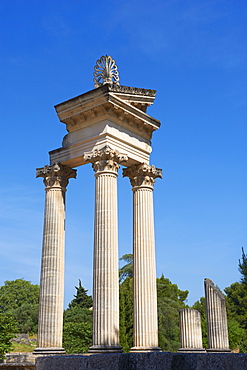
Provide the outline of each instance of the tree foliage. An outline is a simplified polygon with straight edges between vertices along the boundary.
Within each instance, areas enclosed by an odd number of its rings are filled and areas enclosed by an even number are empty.
[[[120,299],[120,344],[122,347],[124,352],[128,352],[133,345],[133,280],[131,277],[127,276],[123,282],[120,285],[119,295]]]
[[[20,307],[24,304],[38,304],[39,296],[39,286],[31,284],[30,282],[23,279],[17,279],[12,281],[5,281],[3,286],[0,287],[0,312],[4,313],[10,310]]]
[[[75,298],[69,304],[69,308],[72,308],[78,306],[84,308],[91,308],[93,304],[93,302],[92,297],[87,294],[88,290],[87,290],[82,286],[81,281],[79,278],[79,285],[77,288],[75,285],[76,293],[74,296]]]
[[[69,304],[69,308],[64,311],[63,343],[63,345],[67,353],[83,353],[88,351],[88,347],[92,345],[92,310],[90,309],[92,306],[92,296],[87,295],[87,291],[81,284],[81,280],[79,280],[79,285],[76,289],[76,294],[73,296],[75,297]]]
[[[16,331],[23,333],[27,333],[29,332],[36,333],[38,325],[38,312],[39,290],[39,286],[31,284],[30,282],[23,279],[18,279],[11,281],[5,281],[3,286],[0,287],[0,312],[10,315],[15,319],[16,323]]]
[[[126,277],[133,278],[133,254],[124,254],[120,259],[120,261],[125,261],[126,263],[123,267],[119,269],[119,279],[121,283]]]
[[[179,317],[179,309],[186,307],[185,302],[187,298],[189,292],[180,290],[176,284],[172,284],[170,280],[164,277],[163,273],[162,276],[157,279],[157,294],[158,316],[158,325],[159,345],[163,351],[169,351],[173,352],[177,351],[180,346]]]
[[[24,303],[19,307],[15,309],[7,311],[11,313],[14,318],[16,322],[16,328],[17,332],[22,333],[37,333],[38,329],[38,321],[39,305],[37,304]]]
[[[91,344],[92,340],[92,324],[89,322],[69,322],[64,324],[63,335],[63,346],[65,349],[67,353],[83,353],[88,352],[88,349]]]
[[[13,318],[9,315],[4,313],[0,313],[0,362],[4,359],[4,355],[11,350],[12,346],[12,344],[11,340],[13,337],[16,330],[15,322]]]
[[[170,351],[176,351],[179,347],[179,309],[185,307],[185,302],[188,295],[188,291],[183,291],[178,288],[177,285],[172,283],[162,275],[161,277],[157,279],[157,292],[158,314],[159,345],[163,350]],[[133,254],[129,254],[122,256],[120,260],[128,262],[120,270],[120,343],[126,353],[133,345]]]
[[[241,280],[240,280],[243,285],[247,288],[247,257],[245,253],[243,247],[242,250],[242,261],[239,260],[239,265],[238,263],[239,269],[240,274],[241,272]]]
[[[225,289],[227,306],[228,316],[228,320],[231,326],[231,327],[235,328],[238,334],[232,335],[229,332],[229,340],[232,336],[234,344],[235,342],[239,348],[241,352],[247,353],[247,257],[242,247],[242,260],[240,260],[238,265],[241,275],[240,282],[235,282]]]

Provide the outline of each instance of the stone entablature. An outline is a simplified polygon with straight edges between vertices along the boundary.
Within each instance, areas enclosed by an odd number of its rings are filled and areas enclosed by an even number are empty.
[[[155,90],[143,89],[115,85],[113,84],[105,84],[105,85],[55,106],[60,121],[66,124],[66,128],[68,133],[63,140],[62,147],[50,152],[51,163],[58,162],[73,167],[79,166],[85,164],[83,154],[103,147],[107,145],[127,154],[130,162],[122,163],[127,166],[137,163],[148,163],[150,154],[152,150],[150,141],[152,137],[152,133],[160,127],[160,122],[147,114],[145,109],[152,104],[155,98]]]

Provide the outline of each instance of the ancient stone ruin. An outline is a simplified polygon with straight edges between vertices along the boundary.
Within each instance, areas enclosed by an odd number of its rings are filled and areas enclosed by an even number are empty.
[[[153,187],[156,178],[162,178],[162,171],[149,164],[152,133],[160,127],[160,122],[147,114],[147,108],[153,104],[156,92],[154,90],[130,87],[120,85],[116,62],[109,56],[103,56],[96,63],[94,77],[95,89],[55,106],[59,118],[66,126],[68,133],[63,139],[62,147],[50,152],[50,164],[37,169],[37,177],[43,177],[46,193],[41,273],[38,339],[38,346],[35,350],[34,354],[63,354],[62,340],[64,280],[65,194],[69,180],[76,177],[76,167],[90,163],[95,173],[95,213],[94,236],[93,293],[93,343],[90,353],[122,352],[119,343],[119,291],[118,268],[118,232],[117,209],[117,178],[120,165],[124,166],[123,175],[129,177],[133,192],[133,216],[134,220],[133,235],[134,270],[134,335],[133,352],[160,351],[158,344],[157,307],[153,204]]]

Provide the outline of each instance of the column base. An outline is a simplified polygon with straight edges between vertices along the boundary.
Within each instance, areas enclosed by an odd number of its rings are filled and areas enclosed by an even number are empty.
[[[130,350],[131,353],[137,353],[154,352],[162,352],[161,348],[159,347],[132,347]]]
[[[122,353],[122,347],[117,345],[94,345],[90,347],[88,353]]]
[[[41,356],[50,355],[61,355],[66,354],[66,351],[62,348],[47,348],[37,347],[33,352],[34,355],[43,355]]]
[[[227,348],[223,349],[211,348],[210,349],[206,349],[206,352],[215,353],[230,353],[231,351],[231,349]]]
[[[203,348],[181,348],[176,352],[181,353],[206,353],[206,350]]]

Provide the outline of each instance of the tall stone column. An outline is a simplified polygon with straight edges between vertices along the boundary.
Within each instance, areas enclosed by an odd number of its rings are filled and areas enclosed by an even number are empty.
[[[53,354],[66,353],[62,347],[63,313],[64,281],[64,247],[65,225],[65,193],[69,178],[76,178],[76,170],[70,168],[66,166],[56,163],[56,164],[37,169],[36,177],[43,177],[46,188],[46,195],[42,255],[40,286],[39,316],[38,333],[38,346],[34,351],[35,354]]]
[[[133,352],[159,351],[158,342],[157,302],[156,279],[155,247],[154,232],[153,199],[153,185],[157,177],[161,178],[163,174],[161,170],[147,164],[136,164],[123,170],[123,176],[129,177],[132,186],[133,194],[133,245],[134,267],[134,345],[131,350]]]
[[[228,334],[227,319],[226,310],[225,299],[221,292],[214,286],[213,282],[209,279],[205,279],[204,282],[205,289],[206,309],[207,322],[208,344],[207,352],[230,352],[229,345]]]
[[[180,327],[180,341],[181,347],[177,352],[197,352],[195,353],[205,352],[202,346],[202,338],[201,319],[200,312],[194,309],[179,309]]]
[[[122,352],[122,348],[119,344],[119,285],[118,262],[118,232],[117,209],[117,174],[121,161],[126,160],[128,158],[107,146],[101,150],[97,150],[93,152],[85,154],[85,160],[91,162],[94,170],[96,179],[95,202],[94,248],[93,301],[93,345],[90,347],[89,352],[97,353],[118,352]]]

